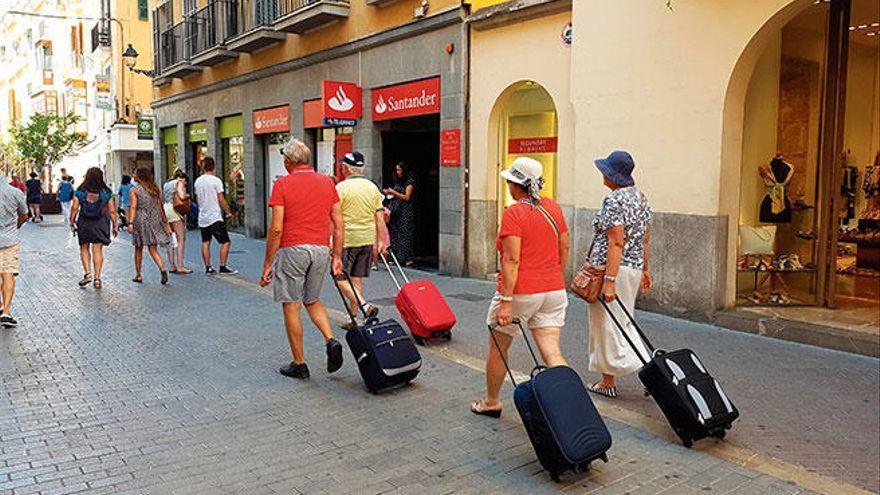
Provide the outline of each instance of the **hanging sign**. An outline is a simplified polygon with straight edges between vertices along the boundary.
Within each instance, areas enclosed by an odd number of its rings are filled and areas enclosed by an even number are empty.
[[[429,79],[376,89],[372,90],[372,121],[379,121],[405,117],[440,113],[440,77],[435,77]]]
[[[137,122],[137,138],[140,140],[153,140],[153,121],[152,117],[138,117]]]
[[[96,108],[103,110],[113,110],[113,100],[112,100],[109,76],[103,75],[95,75]]]
[[[440,139],[440,165],[448,167],[460,166],[461,146],[461,129],[450,129],[448,130],[441,130]]]
[[[525,138],[509,139],[508,144],[508,153],[515,154],[527,154],[550,153],[557,151],[558,141],[558,137],[535,137],[533,138]]]
[[[354,126],[362,113],[362,89],[355,83],[334,81],[322,81],[323,124],[329,126]]]
[[[289,104],[277,107],[254,111],[253,116],[253,127],[255,135],[273,133],[288,132],[290,128],[290,113]]]

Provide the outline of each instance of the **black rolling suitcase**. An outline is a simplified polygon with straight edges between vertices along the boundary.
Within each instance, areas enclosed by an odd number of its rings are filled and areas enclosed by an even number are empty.
[[[740,414],[727,396],[718,381],[711,376],[695,353],[689,349],[670,351],[655,349],[624,305],[617,299],[618,305],[632,324],[651,352],[650,360],[645,360],[605,301],[600,298],[601,303],[630,346],[644,365],[638,375],[646,390],[646,394],[652,396],[676,433],[686,447],[690,448],[694,441],[709,437],[723,438]]]
[[[365,325],[358,326],[355,319],[348,310],[348,303],[339,286],[338,282],[334,281],[347,312],[351,318],[354,328],[346,332],[345,339],[353,355],[367,389],[374,394],[407,385],[418,375],[421,365],[421,357],[410,335],[393,318],[381,322],[375,318],[369,318],[364,311]],[[363,313],[363,305],[358,299],[358,305]],[[346,273],[346,279],[350,285],[351,281]]]
[[[604,422],[592,402],[578,374],[571,368],[564,366],[548,368],[539,364],[524,329],[518,320],[514,320],[521,330],[535,364],[530,380],[517,385],[506,360],[501,356],[514,387],[514,402],[540,463],[554,481],[559,481],[559,476],[567,471],[582,472],[588,469],[592,461],[599,459],[608,462],[606,452],[611,446],[611,437]],[[494,332],[495,327],[490,325],[489,329],[497,348],[498,344]]]

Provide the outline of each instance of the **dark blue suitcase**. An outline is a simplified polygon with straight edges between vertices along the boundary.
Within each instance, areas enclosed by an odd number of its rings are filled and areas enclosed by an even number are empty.
[[[363,380],[368,390],[375,394],[409,384],[418,375],[421,365],[421,357],[412,339],[399,323],[392,319],[381,322],[364,314],[365,322],[363,326],[358,326],[354,317],[350,317],[355,327],[346,332],[345,338],[357,364]],[[348,313],[348,304],[337,283],[337,288]],[[363,305],[358,301],[360,307],[363,312]],[[347,273],[345,278],[350,282]]]
[[[505,359],[504,363],[511,380],[515,385],[514,402],[540,463],[554,481],[559,481],[559,476],[567,471],[580,472],[588,470],[592,461],[599,459],[608,463],[607,453],[612,443],[609,431],[594,405],[580,377],[572,368],[565,366],[548,368],[539,364],[524,329],[518,320],[513,320],[520,328],[536,366],[531,373],[531,379],[517,385]],[[490,331],[497,347],[494,332],[495,326],[490,326]]]

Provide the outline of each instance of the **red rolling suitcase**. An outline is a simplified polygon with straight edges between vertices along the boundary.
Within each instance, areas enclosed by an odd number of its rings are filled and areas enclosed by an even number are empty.
[[[456,322],[456,317],[437,288],[431,281],[423,280],[410,282],[392,251],[388,251],[403,280],[403,286],[399,282],[385,256],[381,255],[383,262],[399,291],[394,303],[412,333],[417,344],[424,345],[426,339],[437,338],[444,338],[451,341],[451,330]]]

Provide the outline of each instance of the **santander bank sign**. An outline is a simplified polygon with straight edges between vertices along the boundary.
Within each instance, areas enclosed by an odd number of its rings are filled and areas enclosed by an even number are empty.
[[[372,121],[379,121],[405,117],[440,113],[440,77],[428,79],[375,89],[372,90]]]

